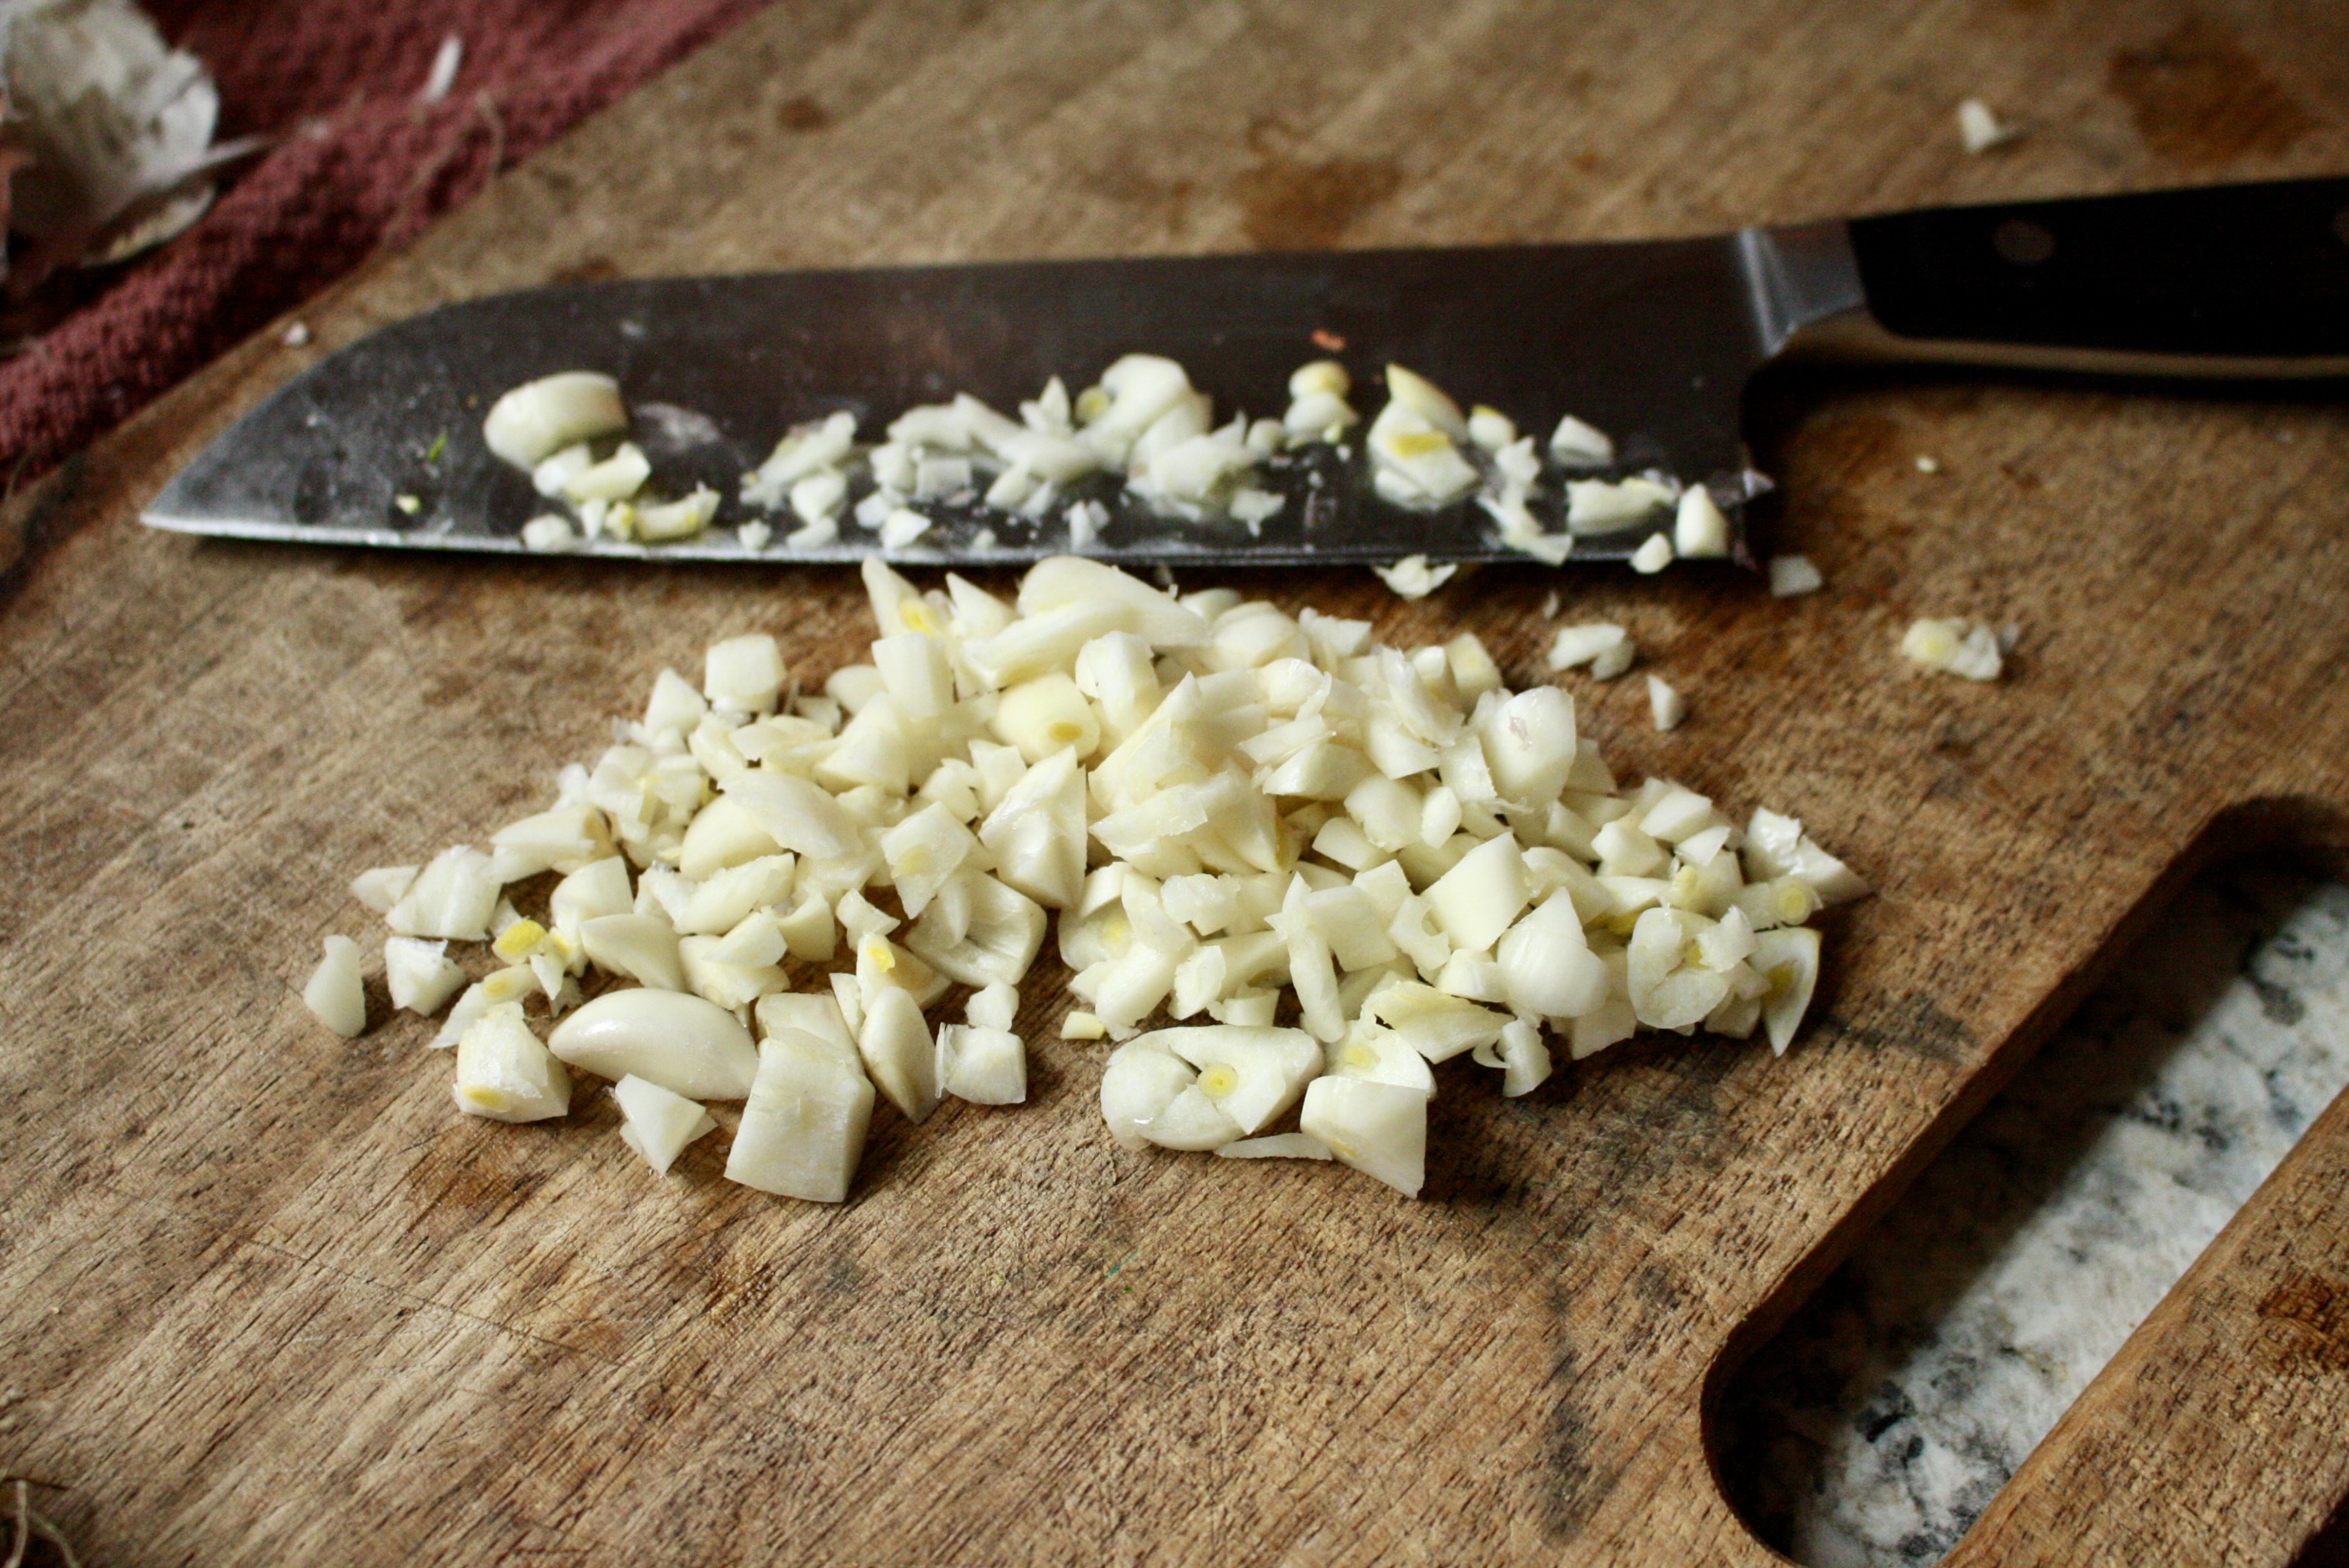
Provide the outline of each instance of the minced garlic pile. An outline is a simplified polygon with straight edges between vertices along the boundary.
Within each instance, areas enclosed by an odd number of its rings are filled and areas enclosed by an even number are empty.
[[[983,505],[1004,529],[1064,529],[1066,549],[1083,553],[1110,520],[1102,501],[1073,491],[1098,475],[1122,476],[1123,490],[1174,524],[1230,521],[1257,534],[1288,501],[1268,484],[1292,452],[1322,445],[1348,453],[1358,414],[1350,374],[1337,360],[1315,360],[1292,374],[1283,418],[1218,421],[1212,400],[1173,359],[1138,353],[1121,357],[1072,399],[1057,376],[1011,418],[969,395],[903,412],[878,444],[859,445],[857,417],[844,410],[792,429],[741,483],[737,540],[752,551],[769,548],[781,516],[786,550],[834,545],[845,521],[874,533],[885,552],[913,547],[935,525],[935,508]],[[1633,565],[1649,573],[1681,557],[1726,557],[1733,542],[1729,519],[1708,490],[1656,471],[1608,480],[1594,471],[1616,464],[1616,447],[1604,433],[1569,414],[1557,425],[1544,453],[1502,412],[1481,405],[1465,413],[1444,391],[1402,366],[1385,367],[1386,404],[1364,432],[1375,495],[1398,508],[1428,511],[1473,498],[1494,521],[1500,543],[1555,565],[1568,557],[1576,539],[1671,521],[1643,542]],[[569,509],[535,517],[522,531],[530,549],[559,551],[598,537],[649,543],[697,536],[713,525],[720,497],[705,486],[667,500],[650,500],[651,463],[626,434],[630,418],[617,382],[605,375],[569,371],[512,389],[490,411],[483,434],[495,455],[529,471],[540,494]],[[1451,573],[1413,556],[1383,574],[1399,593],[1417,598]],[[1528,504],[1546,483],[1563,485],[1565,532],[1547,532]]]
[[[925,593],[877,561],[862,569],[879,631],[870,659],[799,689],[772,635],[735,636],[709,647],[698,683],[664,670],[644,710],[593,763],[563,769],[552,807],[426,863],[366,872],[352,891],[388,921],[383,965],[394,1004],[429,1016],[456,999],[433,1047],[455,1047],[455,1101],[465,1113],[520,1122],[567,1114],[573,1069],[616,1081],[626,1140],[659,1171],[715,1126],[702,1101],[747,1101],[725,1170],[732,1181],[801,1198],[838,1202],[849,1191],[876,1093],[918,1123],[947,1095],[988,1105],[1025,1099],[1026,1045],[1013,1030],[1018,992],[1053,926],[1076,1000],[1062,1037],[1112,1041],[1099,1087],[1110,1133],[1127,1146],[1340,1160],[1411,1195],[1421,1187],[1433,1065],[1466,1053],[1519,1096],[1551,1075],[1553,1041],[1581,1058],[1644,1029],[1793,1039],[1820,963],[1814,913],[1867,889],[1790,818],[1757,810],[1742,827],[1701,794],[1661,779],[1620,788],[1559,687],[1511,692],[1473,634],[1409,652],[1375,644],[1368,623],[1284,609],[1222,588],[1175,596],[1096,562],[1061,556],[1034,566],[1009,604],[955,574]],[[305,995],[322,1020],[347,1036],[366,1026],[361,952],[337,935]],[[469,985],[448,943],[486,943],[503,966]],[[1579,628],[1571,660],[1617,657],[1619,627]],[[930,1018],[955,985],[971,987],[960,1023]],[[528,914],[506,892],[559,877]]]

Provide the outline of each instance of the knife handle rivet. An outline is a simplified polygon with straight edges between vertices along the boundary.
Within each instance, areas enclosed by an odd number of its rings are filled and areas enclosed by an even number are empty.
[[[2055,238],[2047,228],[2030,220],[2016,218],[2000,223],[1992,236],[1993,248],[2002,259],[2016,265],[2030,266],[2045,262],[2055,251]]]

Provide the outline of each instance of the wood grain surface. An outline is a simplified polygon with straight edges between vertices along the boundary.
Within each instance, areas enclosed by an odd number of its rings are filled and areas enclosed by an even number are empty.
[[[1370,614],[1406,643],[1474,627],[1519,682],[1541,678],[1542,595],[1623,622],[1692,707],[1683,729],[1653,735],[1635,682],[1571,687],[1620,772],[1669,771],[1728,804],[1794,809],[1882,889],[1838,920],[1816,1026],[1789,1056],[1702,1040],[1616,1048],[1510,1103],[1463,1068],[1442,1074],[1426,1199],[1413,1204],[1350,1172],[1121,1152],[1098,1125],[1098,1050],[1051,1039],[1056,970],[1029,986],[1036,1093],[1023,1109],[951,1107],[918,1130],[882,1114],[852,1202],[822,1209],[725,1184],[714,1139],[654,1181],[589,1094],[570,1121],[514,1130],[456,1117],[424,1024],[403,1015],[346,1044],[316,1026],[296,995],[324,932],[375,929],[341,890],[355,870],[485,836],[711,636],[764,627],[819,676],[870,634],[847,574],[464,560],[199,542],[140,531],[134,511],[206,438],[318,353],[433,303],[551,279],[908,260],[1657,235],[1992,195],[2079,192],[2349,168],[2349,9],[2314,0],[1961,0],[1197,5],[1006,3],[778,6],[503,180],[484,201],[313,305],[309,350],[259,337],[6,509],[0,642],[0,1472],[31,1474],[89,1563],[1702,1563],[1769,1562],[1717,1492],[1704,1445],[1705,1394],[2031,1050],[2195,856],[2232,842],[2336,843],[2349,797],[2349,418],[2336,396],[1918,378],[1785,380],[1756,406],[1760,457],[1785,482],[1781,539],[1824,566],[1826,593],[1782,603],[1726,574],[1489,571],[1408,606],[1361,574],[1249,579],[1256,591]],[[2349,1486],[2349,1109],[2337,1104],[2103,1375],[1956,1553],[1963,1563],[2285,1563]],[[1913,614],[1977,614],[2023,629],[2010,679],[1992,688],[1909,673],[1893,645]],[[1979,93],[2027,131],[2001,155],[1961,155],[1951,108]]]

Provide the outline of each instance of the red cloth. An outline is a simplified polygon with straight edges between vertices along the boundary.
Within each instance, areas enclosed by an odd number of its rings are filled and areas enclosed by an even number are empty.
[[[134,264],[101,294],[0,368],[0,480],[27,481],[114,426],[210,359],[388,243],[398,243],[480,190],[491,176],[752,12],[761,0],[147,0],[166,37],[201,57],[219,83],[222,139],[259,131],[283,138],[256,163],[237,173],[202,221]],[[443,37],[462,38],[463,62],[447,98],[429,107],[417,102]]]

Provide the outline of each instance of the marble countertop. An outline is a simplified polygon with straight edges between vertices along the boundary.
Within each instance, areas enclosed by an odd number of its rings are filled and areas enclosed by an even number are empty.
[[[2001,1098],[1964,1130],[1866,1243],[1744,1372],[1724,1404],[1723,1473],[1742,1509],[1768,1543],[1813,1568],[1911,1568],[1942,1557],[2094,1376],[2349,1080],[2349,887],[2271,868],[2240,866],[2203,877]]]

